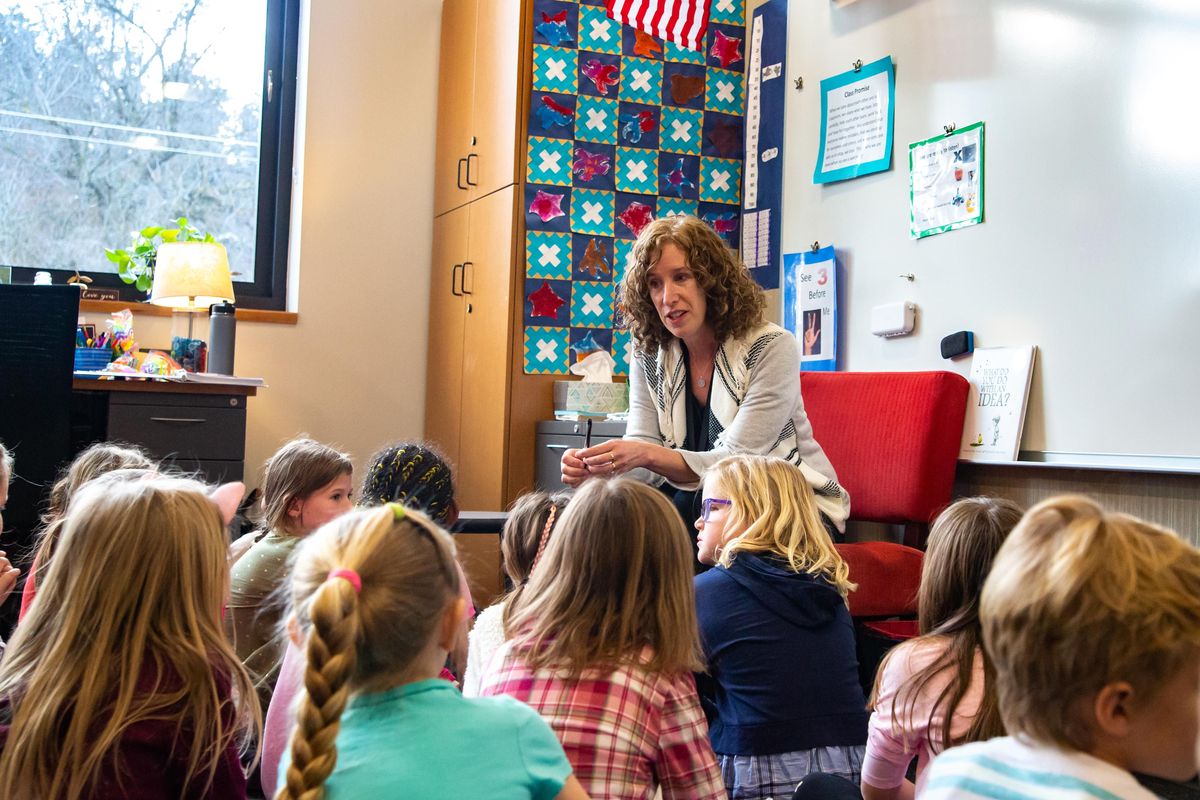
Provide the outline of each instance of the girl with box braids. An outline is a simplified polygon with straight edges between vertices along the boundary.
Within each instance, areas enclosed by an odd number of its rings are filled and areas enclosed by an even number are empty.
[[[373,456],[362,487],[360,504],[366,506],[394,502],[423,511],[441,526],[448,526],[456,520],[458,510],[454,500],[454,488],[451,468],[444,457],[431,446],[413,442],[401,442],[385,448]]]

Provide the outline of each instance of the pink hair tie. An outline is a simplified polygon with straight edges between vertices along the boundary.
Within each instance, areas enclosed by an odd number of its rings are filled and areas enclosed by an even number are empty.
[[[330,571],[327,575],[326,580],[337,578],[343,579],[349,582],[352,586],[357,594],[361,593],[362,586],[362,582],[361,578],[357,572],[351,569],[339,568]]]

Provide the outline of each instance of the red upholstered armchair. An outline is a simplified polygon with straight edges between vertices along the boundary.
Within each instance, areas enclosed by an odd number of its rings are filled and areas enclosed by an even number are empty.
[[[816,438],[835,468],[839,481],[851,494],[851,520],[905,525],[905,546],[886,542],[851,543],[838,546],[859,589],[850,596],[851,614],[857,618],[914,617],[923,555],[916,547],[923,547],[929,524],[951,500],[969,386],[967,379],[948,370],[923,372],[802,372],[801,381],[803,401]],[[872,627],[899,639],[916,632],[912,621],[903,632],[879,624]]]

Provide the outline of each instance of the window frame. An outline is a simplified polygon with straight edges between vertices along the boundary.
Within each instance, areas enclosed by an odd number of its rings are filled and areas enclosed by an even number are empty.
[[[235,281],[236,305],[240,308],[282,311],[286,309],[290,227],[297,96],[301,0],[268,0],[264,66],[262,78],[262,107],[254,273],[252,281]],[[116,273],[91,273],[81,269],[92,281],[91,288],[118,289],[121,302],[140,302],[146,300],[146,294],[123,282]],[[75,270],[50,266],[30,266],[11,265],[12,282],[31,283],[39,270],[69,275]],[[272,95],[268,101],[268,84]]]

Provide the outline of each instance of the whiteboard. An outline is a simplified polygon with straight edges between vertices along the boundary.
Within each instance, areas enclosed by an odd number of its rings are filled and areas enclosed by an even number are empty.
[[[1062,454],[1140,454],[1200,457],[1200,125],[1200,0],[854,0],[792,0],[789,7],[788,80],[803,76],[804,88],[787,90],[783,252],[834,243],[844,270],[842,305],[844,370],[951,369],[967,375],[971,360],[942,360],[939,339],[960,329],[975,331],[977,347],[1034,344],[1039,349],[1021,449]],[[896,61],[895,143],[891,171],[824,186],[811,183],[819,142],[820,80],[887,55]],[[963,125],[986,122],[984,224],[919,240],[909,237],[907,144],[941,133],[945,124]],[[919,307],[914,335],[885,341],[869,333],[871,307],[909,299]]]

